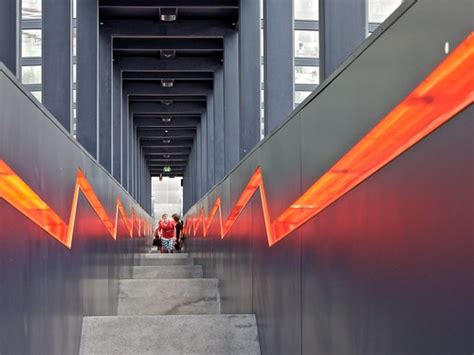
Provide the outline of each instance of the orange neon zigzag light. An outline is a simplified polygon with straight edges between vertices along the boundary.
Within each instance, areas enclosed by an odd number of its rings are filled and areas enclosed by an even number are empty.
[[[78,169],[71,210],[68,225],[60,218],[52,208],[47,205],[4,161],[0,159],[0,199],[2,198],[65,246],[71,248],[78,202],[79,195],[79,191],[83,191],[82,192],[113,239],[117,238],[118,221],[119,213],[132,239],[134,227],[136,223],[137,235],[141,236],[151,231],[151,226],[142,218],[137,218],[135,211],[132,207],[132,217],[130,221],[121,202],[120,198],[117,197],[116,204],[115,222],[112,222],[92,187],[82,171]]]
[[[269,247],[284,238],[359,184],[472,103],[474,98],[474,31],[465,38],[463,42],[402,101],[389,113],[364,137],[277,218],[271,221],[263,180],[261,168],[257,168],[226,220],[223,222],[221,212],[221,198],[217,198],[207,219],[202,208],[199,215],[187,217],[186,232],[196,235],[200,224],[205,238],[215,215],[219,212],[220,235],[223,239],[258,188],[260,193],[265,225]]]

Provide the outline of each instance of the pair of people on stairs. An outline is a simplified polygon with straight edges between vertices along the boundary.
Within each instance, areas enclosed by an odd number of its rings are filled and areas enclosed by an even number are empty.
[[[181,250],[183,246],[183,236],[182,238],[183,223],[177,214],[173,214],[173,219],[169,219],[167,214],[163,214],[161,219],[155,232],[155,239],[153,245],[158,246],[162,253],[172,253],[175,249],[175,245],[177,250]]]

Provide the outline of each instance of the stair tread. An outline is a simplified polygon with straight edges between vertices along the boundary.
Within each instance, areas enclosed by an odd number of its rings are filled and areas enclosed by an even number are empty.
[[[120,280],[119,289],[118,315],[148,315],[171,314],[215,314],[220,313],[220,303],[217,279],[195,279],[171,279],[167,280],[159,279],[134,279]]]
[[[170,354],[260,354],[260,351],[255,315],[242,314],[240,315],[177,315],[155,316],[122,316],[84,317],[80,354]]]
[[[149,266],[170,265],[194,265],[194,259],[187,254],[136,254],[135,261],[135,265]]]
[[[175,265],[171,266],[167,265],[157,265],[153,266],[133,266],[132,271],[132,279],[161,279],[202,278],[203,276],[202,265]]]
[[[147,258],[188,258],[191,256],[187,253],[138,253],[134,255]]]

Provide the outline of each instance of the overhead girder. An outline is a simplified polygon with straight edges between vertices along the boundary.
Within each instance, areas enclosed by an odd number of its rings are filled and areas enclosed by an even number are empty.
[[[171,114],[194,115],[198,115],[206,111],[206,105],[202,103],[190,102],[192,103],[179,102],[168,105],[163,104],[159,103],[149,102],[142,102],[138,103],[132,102],[129,106],[129,110],[134,114],[149,114],[164,115]]]
[[[137,81],[142,80],[176,80],[199,81],[211,81],[215,78],[212,72],[193,72],[190,71],[186,72],[122,72],[122,80],[133,80]]]
[[[194,138],[195,132],[196,134],[196,129],[181,129],[177,128],[161,129],[138,128],[137,133],[140,137],[144,138],[148,137],[153,138],[159,137],[158,138],[164,137],[163,138],[169,137],[168,138],[176,137],[177,138],[181,137],[188,138]]]
[[[155,96],[143,95],[145,96],[137,95],[129,95],[129,102],[151,102],[168,104],[171,102],[175,103],[178,102],[199,102],[203,103],[207,102],[207,97],[202,95],[178,96],[169,95],[167,96],[158,96],[160,95]]]
[[[179,20],[169,23],[158,22],[154,20],[141,19],[141,20],[130,19],[104,20],[104,24],[110,32],[113,38],[172,38],[176,37],[183,38],[223,38],[228,33],[234,31],[234,27],[230,21],[212,20]]]
[[[172,59],[163,59],[152,57],[130,56],[132,57],[119,57],[114,60],[120,68],[122,72],[201,72],[206,72],[213,73],[222,65],[222,61],[220,59],[212,57],[184,57]]]
[[[186,160],[182,160],[164,159],[157,160],[147,159],[146,157],[146,161],[152,163],[167,163],[164,165],[167,165],[173,163],[182,163],[187,164],[189,159],[189,157],[187,157]]]
[[[162,163],[156,162],[156,163],[148,161],[147,160],[147,164],[149,167],[160,168],[168,166],[179,168],[185,168],[187,165],[187,163],[182,163],[184,162],[178,163]]]
[[[212,84],[205,82],[177,82],[171,87],[163,87],[161,83],[146,81],[137,82],[133,81],[125,81],[123,85],[123,89],[126,95],[158,96],[193,96],[206,95],[212,92]]]
[[[169,143],[162,141],[167,141],[162,139],[158,140],[154,139],[141,139],[140,142],[141,146],[144,147],[160,149],[165,148],[191,148],[193,144],[193,139],[173,139],[169,140]]]
[[[160,156],[164,155],[177,156],[183,157],[181,156],[189,156],[190,152],[191,152],[191,148],[175,148],[167,147],[169,148],[160,149],[148,147],[143,147],[142,149],[145,156]]]
[[[196,128],[200,121],[200,117],[181,117],[171,117],[171,121],[168,122],[164,122],[161,117],[157,118],[153,117],[134,117],[134,122],[137,128],[148,128],[152,129],[161,128],[180,128],[185,129]]]
[[[179,139],[193,139],[195,135],[195,131],[187,130],[183,131],[179,130],[172,132],[171,131],[167,133],[165,131],[149,130],[148,129],[137,131],[137,136],[141,139],[172,139],[170,140]]]
[[[113,51],[158,51],[162,50],[189,51],[212,51],[214,52],[223,51],[223,40],[219,38],[181,38],[178,37],[174,38],[115,38],[113,42]]]
[[[218,8],[239,9],[239,0],[201,0],[197,1],[193,0],[99,0],[99,8],[133,7],[148,8],[193,8],[197,9],[202,8]]]
[[[150,171],[162,173],[163,172],[165,172],[165,167],[170,167],[170,173],[179,174],[183,173],[185,171],[186,167],[186,165],[179,166],[167,165],[155,166],[157,165],[149,165],[147,164]]]
[[[161,171],[151,170],[151,169],[149,170],[152,177],[159,177],[157,176],[165,177],[169,177],[173,178],[178,177],[183,177],[185,172],[183,169],[183,171],[179,171],[172,173],[165,173]]]

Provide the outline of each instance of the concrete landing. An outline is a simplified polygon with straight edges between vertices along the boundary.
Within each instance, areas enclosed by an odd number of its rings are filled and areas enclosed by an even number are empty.
[[[171,279],[194,278],[202,278],[203,274],[202,265],[175,265],[173,266],[134,266],[133,269],[132,279]]]
[[[254,315],[171,315],[166,316],[141,316],[119,317],[84,317],[80,354],[86,355],[95,354],[107,354],[122,355],[137,354],[146,355],[165,354],[169,355],[186,354],[260,354],[256,323]]]
[[[193,265],[194,263],[193,259],[189,255],[184,253],[182,254],[172,253],[174,254],[152,254],[146,253],[148,254],[137,254],[135,260],[135,265],[149,266],[172,265]]]
[[[119,290],[118,315],[155,315],[178,314],[215,314],[220,313],[220,305],[217,279],[172,279],[168,280],[134,279],[120,281]]]

